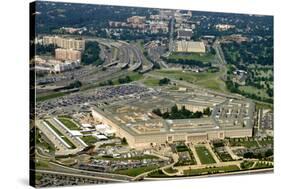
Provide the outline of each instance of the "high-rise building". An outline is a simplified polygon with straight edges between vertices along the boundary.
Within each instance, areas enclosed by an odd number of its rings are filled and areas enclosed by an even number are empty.
[[[58,46],[59,47],[67,49],[82,50],[86,49],[85,48],[85,40],[81,40],[68,38],[64,38],[56,36],[44,36],[43,39],[43,44],[46,45],[53,44]]]
[[[81,52],[77,50],[67,49],[66,49],[59,48],[55,50],[55,58],[59,60],[74,60],[72,61],[80,60],[81,58]]]

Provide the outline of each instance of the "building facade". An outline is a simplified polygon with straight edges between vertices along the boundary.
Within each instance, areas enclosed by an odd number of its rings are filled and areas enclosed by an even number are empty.
[[[215,127],[197,130],[187,129],[181,129],[175,130],[146,133],[138,133],[134,132],[131,128],[125,125],[121,125],[117,123],[108,116],[103,112],[96,108],[92,108],[92,115],[96,121],[103,123],[101,124],[106,124],[113,128],[116,132],[116,136],[121,137],[121,138],[125,137],[130,147],[138,149],[150,148],[152,144],[159,144],[172,143],[178,141],[183,141],[189,143],[207,142],[208,140],[223,139],[227,137],[231,138],[242,137],[252,137],[252,127],[238,128],[233,128],[227,129]]]
[[[81,52],[77,50],[67,49],[65,49],[59,48],[55,50],[55,58],[59,60],[72,60],[74,61],[81,60]]]
[[[84,50],[85,48],[85,40],[81,40],[69,38],[65,38],[56,36],[43,36],[43,44],[46,45],[52,44],[56,45],[61,48],[69,49],[80,50]]]

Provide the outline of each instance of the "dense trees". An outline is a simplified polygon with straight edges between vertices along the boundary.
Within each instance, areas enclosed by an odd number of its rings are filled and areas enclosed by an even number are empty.
[[[72,82],[69,84],[63,87],[55,89],[53,90],[55,91],[66,90],[75,89],[79,88],[78,89],[82,86],[82,83],[78,80],[74,80],[76,81]]]
[[[155,33],[148,32],[144,32],[133,29],[129,28],[131,29],[122,29],[122,31],[120,31],[120,35],[115,37],[114,36],[111,38],[115,39],[126,40],[132,41],[130,40],[135,40],[142,39],[146,41],[158,40],[164,37],[168,38],[168,33],[161,32]]]
[[[118,79],[118,82],[121,84],[128,83],[132,81],[133,80],[129,77],[131,76],[125,76],[127,77],[122,77]]]
[[[227,63],[232,64],[239,66],[242,66],[239,64],[246,65],[252,64],[269,65],[273,65],[273,39],[271,38],[265,38],[263,39],[257,40],[253,40],[250,42],[244,42],[240,43],[236,42],[230,43],[223,43],[221,44]]]
[[[250,158],[261,159],[269,157],[273,155],[273,150],[271,149],[266,150],[264,153],[258,152],[256,153],[251,151],[244,153],[243,156],[245,158]]]
[[[209,63],[205,63],[201,61],[193,60],[183,59],[179,59],[171,58],[161,57],[162,59],[168,63],[175,63],[179,64],[192,66],[203,67],[210,67],[211,65],[211,63],[207,62]]]
[[[98,30],[107,26],[110,20],[115,21],[125,21],[129,17],[135,15],[146,16],[152,14],[156,14],[156,9],[139,8],[131,7],[112,6],[96,5],[87,4],[69,3],[66,4],[62,2],[42,2],[38,1],[40,2],[36,2],[36,11],[41,12],[36,17],[36,33],[49,33],[53,30],[62,27],[86,27],[92,30]]]
[[[162,85],[166,85],[170,83],[170,79],[166,78],[161,79],[159,81],[159,85],[161,86]]]
[[[35,46],[35,51],[36,55],[50,55],[54,56],[55,54],[55,50],[57,47],[57,46],[52,44],[46,45],[42,45],[44,44],[37,43]]]
[[[260,36],[273,35],[273,16],[255,16],[244,14],[233,14],[223,13],[209,12],[193,11],[192,19],[200,21],[200,27],[197,27],[194,34],[194,38],[198,38],[204,35],[210,35],[219,36],[235,34],[241,34],[249,36],[255,35]],[[235,28],[225,31],[218,31],[214,26],[222,23],[235,25]],[[201,18],[204,16],[204,19]]]
[[[210,116],[212,112],[211,111],[209,107],[207,107],[207,108],[203,110],[203,114],[206,115]]]
[[[101,82],[100,81],[99,86],[103,86],[112,85],[114,84],[112,80],[108,80],[104,82]]]
[[[204,116],[202,115],[208,115],[208,117],[211,113],[210,109],[208,108],[204,109],[203,112],[198,111],[194,112],[191,111],[186,109],[183,105],[181,109],[178,109],[177,105],[175,105],[170,109],[172,110],[168,111],[162,113],[160,109],[159,108],[152,110],[153,113],[165,119],[183,119],[196,118],[200,118]]]
[[[122,144],[124,145],[128,144],[126,138],[124,136],[121,141]]]
[[[122,77],[118,78],[118,79],[117,81],[113,82],[112,80],[109,80],[102,82],[99,83],[99,86],[104,86],[117,84],[120,83],[118,84],[123,84],[132,82],[133,81],[131,77],[129,76],[124,76],[126,77]],[[117,82],[118,80],[118,83]]]
[[[263,101],[269,103],[273,103],[273,99],[259,96],[257,94],[253,94],[245,92],[239,89],[239,85],[236,83],[232,81],[228,78],[229,79],[225,82],[228,90],[233,93],[237,93],[242,95],[248,98],[255,99],[253,100]],[[268,92],[273,95],[273,92],[271,88]]]
[[[85,45],[85,49],[82,56],[82,63],[88,65],[90,64],[99,65],[103,63],[99,56],[100,50],[100,48],[97,42],[88,41]]]

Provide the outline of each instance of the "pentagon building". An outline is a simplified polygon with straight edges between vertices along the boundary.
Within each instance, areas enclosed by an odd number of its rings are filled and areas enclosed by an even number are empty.
[[[157,144],[172,143],[176,141],[184,141],[188,143],[194,143],[203,142],[209,140],[239,137],[252,137],[254,105],[251,101],[238,99],[232,99],[222,96],[210,94],[194,93],[190,94],[175,92],[161,93],[143,97],[136,97],[132,100],[123,99],[117,102],[100,107],[92,107],[92,115],[95,120],[101,123],[111,126],[116,132],[116,136],[125,137],[130,146],[137,149],[148,148],[153,144]],[[162,111],[167,111],[176,104],[179,108],[183,106],[190,111],[201,111],[208,107],[212,110],[211,116],[203,116],[202,118],[182,119],[166,120],[152,112],[153,109],[158,108]]]

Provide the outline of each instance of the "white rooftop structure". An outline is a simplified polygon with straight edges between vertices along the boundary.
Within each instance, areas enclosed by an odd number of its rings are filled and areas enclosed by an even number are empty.
[[[72,136],[79,137],[84,135],[80,133],[82,132],[75,130],[70,130],[70,133]]]
[[[92,127],[92,125],[87,123],[83,123],[85,124],[81,124],[83,128],[87,128]]]
[[[98,134],[93,134],[93,136],[97,138],[99,140],[106,140],[108,138],[104,135]]]
[[[176,51],[179,52],[188,52],[201,53],[205,53],[206,50],[205,47],[204,43],[200,41],[190,41],[180,40],[182,41],[177,41],[176,44]]]
[[[97,131],[105,135],[106,136],[114,136],[112,135],[116,132],[113,130],[112,130],[110,126],[103,124],[98,124],[100,125],[96,125],[95,127]]]
[[[107,125],[103,124],[99,124],[95,126],[96,130],[99,131],[108,129],[112,129]]]

